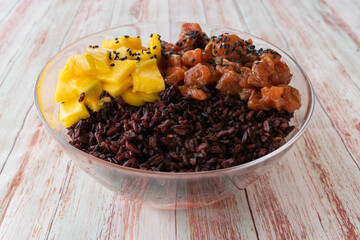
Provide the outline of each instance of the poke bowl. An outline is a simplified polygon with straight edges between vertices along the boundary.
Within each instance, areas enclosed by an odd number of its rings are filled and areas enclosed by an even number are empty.
[[[301,96],[301,107],[294,112],[289,123],[293,126],[290,133],[285,137],[282,144],[277,148],[249,161],[229,166],[209,168],[202,171],[197,170],[172,172],[153,169],[135,168],[102,159],[96,155],[87,153],[69,143],[73,140],[69,135],[69,131],[59,119],[59,106],[54,100],[54,93],[57,86],[59,69],[63,68],[69,56],[82,53],[90,45],[97,44],[101,45],[103,39],[113,39],[118,36],[138,36],[142,39],[148,38],[151,34],[156,33],[160,35],[162,40],[176,43],[182,23],[145,23],[143,24],[133,24],[121,26],[93,34],[78,40],[66,47],[48,62],[40,74],[35,86],[35,102],[40,117],[45,127],[77,166],[86,172],[104,186],[125,198],[142,202],[157,208],[163,209],[197,207],[207,205],[223,199],[232,195],[237,191],[251,184],[263,175],[281,159],[286,159],[286,154],[305,130],[312,116],[314,105],[314,93],[309,79],[304,71],[294,59],[274,45],[264,40],[246,33],[224,27],[201,25],[202,31],[210,36],[218,36],[225,33],[235,34],[242,39],[252,39],[252,43],[258,49],[271,49],[281,56],[281,60],[286,63],[292,75],[291,86],[297,89]]]

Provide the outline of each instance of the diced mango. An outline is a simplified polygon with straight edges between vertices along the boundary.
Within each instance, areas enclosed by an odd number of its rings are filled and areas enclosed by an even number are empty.
[[[129,59],[131,59],[130,56],[129,51],[131,50],[125,46],[123,46],[121,47],[117,49],[116,50],[117,54],[118,53],[117,57],[118,55],[119,59],[126,57]],[[116,57],[113,54],[111,55],[114,57]]]
[[[145,104],[144,97],[145,93],[139,92],[133,92],[133,90],[134,89],[130,88],[126,90],[121,96],[126,103],[130,105],[136,106],[140,106]]]
[[[88,97],[87,99],[86,96],[84,101],[87,107],[91,109],[92,111],[96,112],[103,108],[104,104],[111,101],[111,99],[110,97],[106,97],[100,98],[102,99],[92,97]]]
[[[140,60],[141,57],[144,51],[143,49],[132,49],[125,47],[127,46],[123,46],[115,50],[117,58],[113,60],[120,60],[120,59],[125,57],[129,60]],[[115,58],[115,55],[112,51],[111,56],[113,58]]]
[[[160,96],[159,98],[158,93],[148,93],[150,94],[146,94],[143,96],[143,100],[146,102],[154,102],[156,98],[157,99],[160,101]]]
[[[78,102],[78,99],[74,99],[72,100],[64,103],[60,105],[59,117],[61,122],[63,123],[66,128],[70,127],[77,122],[82,119],[88,118],[90,115],[84,103],[85,102]]]
[[[54,99],[56,103],[65,102],[66,102],[79,97],[78,93],[74,86],[75,82],[74,78],[70,80],[68,80],[67,83],[66,83],[62,81],[58,81],[54,95]]]
[[[131,73],[133,80],[133,92],[137,92],[152,93],[161,91],[165,89],[165,83],[163,78],[157,66],[157,62],[156,59],[151,59],[149,60],[144,62],[138,63],[136,69]]]
[[[76,88],[78,92],[78,96],[80,96],[80,94],[84,92],[85,96],[84,101],[87,106],[93,111],[97,112],[98,111],[102,108],[103,104],[99,101],[102,90],[102,86],[100,80],[97,79],[93,77],[82,77],[84,78],[79,78],[76,80],[75,87]]]
[[[78,55],[70,56],[66,64],[76,76],[81,76],[86,75],[92,72],[95,68],[95,67],[92,61],[83,55],[81,54],[82,55]]]
[[[102,85],[104,90],[110,94],[114,98],[119,96],[127,89],[132,86],[133,81],[131,77],[132,76],[130,76],[125,79],[121,80],[119,84],[115,84],[105,83]]]
[[[77,90],[79,95],[83,92],[87,95],[85,96],[90,96],[95,95],[93,96],[99,97],[102,91],[101,88],[102,88],[100,80],[90,76],[88,77],[77,78],[75,83],[75,87]]]
[[[97,77],[98,78],[102,81],[107,83],[116,84],[121,84],[121,81],[128,77],[131,73],[136,67],[136,60],[122,60],[124,61],[119,60],[111,61],[113,62],[111,63],[115,65],[111,67],[111,72],[106,74],[98,74]]]
[[[67,63],[64,68],[59,70],[58,76],[58,80],[64,82],[62,83],[66,83],[75,77],[76,77],[72,70],[71,70],[69,65]]]
[[[149,48],[146,50],[144,52],[141,58],[141,61],[146,61],[152,58],[156,58],[160,60],[161,60],[161,47],[160,36],[156,33],[152,35],[152,36],[149,40]],[[149,53],[150,51],[150,55]]]
[[[141,39],[136,37],[132,37],[124,36],[122,37],[121,37],[109,40],[103,40],[102,43],[102,48],[104,48],[108,49],[115,50],[123,46],[124,46],[131,49],[138,49],[142,48]]]
[[[96,73],[108,73],[111,71],[110,66],[110,61],[109,54],[110,52],[105,49],[99,48],[88,47],[84,56],[91,62],[93,63],[93,71]]]

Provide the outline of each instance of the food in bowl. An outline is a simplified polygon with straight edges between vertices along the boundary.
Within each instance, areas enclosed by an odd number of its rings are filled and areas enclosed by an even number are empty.
[[[276,51],[269,49],[256,49],[250,39],[246,41],[233,34],[224,34],[210,38],[203,32],[198,24],[183,24],[178,42],[172,44],[161,40],[157,34],[151,35],[148,49],[143,47],[139,38],[126,36],[104,41],[102,47],[94,46],[89,47],[85,54],[70,57],[65,67],[60,72],[58,85],[55,95],[56,102],[63,102],[60,106],[60,119],[68,129],[68,133],[71,139],[70,144],[94,156],[119,165],[155,171],[180,172],[206,171],[231,167],[254,160],[267,154],[285,144],[285,137],[295,128],[289,124],[295,110],[300,108],[300,93],[289,85],[292,75],[286,63],[281,61],[281,57]]]

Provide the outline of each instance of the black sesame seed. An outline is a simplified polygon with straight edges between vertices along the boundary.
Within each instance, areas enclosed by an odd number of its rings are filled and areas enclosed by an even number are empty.
[[[113,63],[111,63],[110,66],[112,66],[112,67],[116,65]]]
[[[129,36],[128,35],[124,35],[125,38],[129,38]]]
[[[156,49],[157,46],[154,46],[153,49]]]
[[[82,92],[79,97],[78,102],[82,102],[83,101],[85,97],[85,94],[86,93]]]
[[[195,61],[194,57],[192,60],[192,63],[196,62]]]

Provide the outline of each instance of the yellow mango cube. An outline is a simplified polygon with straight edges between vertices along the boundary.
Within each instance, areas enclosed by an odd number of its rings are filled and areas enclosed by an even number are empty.
[[[121,96],[122,98],[127,104],[135,106],[140,106],[145,104],[144,97],[145,93],[139,92],[132,92],[134,91],[130,88],[129,87]]]
[[[141,38],[134,37],[122,36],[124,37],[120,37],[113,39],[107,40],[103,40],[102,43],[102,48],[111,49],[111,50],[115,50],[123,46],[124,46],[131,49],[138,49],[142,48]]]
[[[82,55],[77,55],[71,56],[69,57],[65,67],[66,68],[68,67],[74,75],[79,76],[81,76],[89,74],[94,70],[94,65],[92,61],[84,55],[80,54]]]
[[[146,102],[154,102],[156,98],[157,99],[160,101],[160,96],[159,98],[158,93],[148,93],[150,94],[146,94],[143,96],[143,100]]]
[[[111,68],[111,72],[106,74],[98,74],[97,77],[99,79],[103,82],[113,84],[121,84],[121,80],[122,81],[130,75],[132,71],[136,68],[136,61],[134,60],[122,60],[124,61],[118,60],[114,60],[116,61],[112,61],[113,66]]]
[[[157,58],[157,59],[161,60],[162,55],[161,54],[161,46],[160,37],[159,35],[155,33],[156,34],[152,34],[152,36],[149,40],[149,47],[146,51],[145,49],[141,58],[141,61],[146,61],[153,58]]]
[[[70,127],[77,122],[82,119],[88,118],[90,115],[84,103],[85,102],[78,102],[78,99],[74,99],[72,100],[64,103],[60,105],[59,114],[60,122],[62,122],[66,128]]]
[[[73,99],[78,98],[79,95],[78,95],[77,91],[74,86],[76,80],[72,79],[65,83],[62,81],[58,81],[54,95],[54,99],[56,103],[65,102],[69,101]]]
[[[113,98],[120,96],[124,91],[132,86],[132,83],[133,81],[130,75],[129,77],[128,77],[121,81],[120,82],[119,84],[115,84],[105,83],[102,85],[104,90],[110,94]]]
[[[70,67],[67,63],[64,68],[59,70],[58,76],[58,80],[64,82],[62,83],[66,83],[68,82],[74,78],[76,77],[76,76],[70,68]]]
[[[88,47],[84,55],[93,65],[93,72],[98,73],[107,73],[111,71],[110,66],[110,60],[109,56],[110,52],[105,49],[99,48]]]
[[[152,93],[161,91],[165,89],[165,83],[163,78],[158,68],[156,59],[150,59],[150,60],[137,64],[135,71],[134,70],[131,74],[133,79],[133,92],[137,92]]]
[[[100,102],[100,97],[102,90],[102,86],[100,80],[93,77],[84,77],[82,78],[78,78],[75,83],[75,87],[78,93],[78,97],[82,93],[86,94],[85,95],[84,101],[87,106],[93,111],[97,112],[98,111],[102,108],[103,104],[103,103]]]

